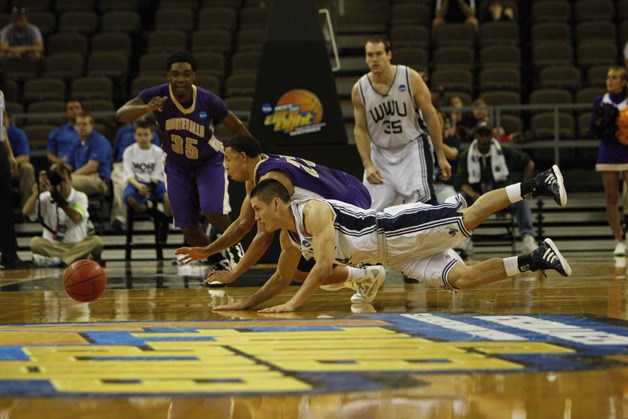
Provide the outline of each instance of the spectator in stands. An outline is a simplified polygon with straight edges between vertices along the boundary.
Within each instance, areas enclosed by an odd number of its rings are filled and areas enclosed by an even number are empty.
[[[435,8],[435,15],[432,26],[433,30],[439,25],[447,23],[465,23],[471,26],[477,31],[479,30],[479,23],[477,18],[475,0],[437,0]]]
[[[108,190],[108,184],[110,177],[112,154],[111,146],[108,140],[102,135],[94,130],[94,116],[88,112],[83,111],[76,116],[75,127],[79,137],[79,143],[75,146],[66,163],[73,170],[72,177],[72,186],[76,189],[89,195],[98,194],[106,194]]]
[[[128,123],[119,128],[114,141],[113,152],[113,164],[111,174],[111,178],[113,189],[113,201],[111,217],[110,221],[114,230],[120,232],[124,230],[126,222],[126,214],[125,207],[122,196],[127,183],[124,172],[123,157],[124,151],[131,145],[136,143],[134,134],[135,128],[134,123]],[[159,136],[153,131],[151,143],[159,147],[161,143]],[[145,115],[136,121],[146,121]]]
[[[66,102],[66,115],[68,119],[67,123],[51,131],[48,138],[47,149],[47,158],[50,164],[64,164],[74,148],[79,142],[79,137],[77,132],[74,128],[76,117],[83,109],[81,102],[75,99],[71,99]]]
[[[39,58],[43,55],[44,49],[43,37],[38,27],[32,24],[28,23],[27,13],[25,8],[13,7],[12,11],[10,24],[4,27],[0,35],[0,54],[2,57],[17,58]]]
[[[78,260],[90,257],[99,260],[103,244],[99,236],[88,236],[87,232],[88,208],[88,198],[84,193],[76,190],[72,187],[72,176],[67,166],[59,165],[53,167],[48,173],[42,170],[39,174],[39,183],[23,206],[22,212],[33,221],[39,221],[44,228],[42,237],[32,237],[31,242],[31,250],[33,254],[33,262],[38,266],[51,266],[68,265]]]
[[[123,195],[124,203],[131,206],[135,211],[145,212],[149,209],[153,211],[153,216],[157,216],[163,220],[161,232],[167,231],[168,221],[158,214],[156,208],[149,208],[149,204],[156,202],[163,202],[165,218],[169,219],[172,215],[169,201],[166,191],[164,168],[164,153],[162,149],[150,141],[154,138],[154,132],[146,121],[136,121],[134,128],[134,138],[136,142],[125,149],[123,155],[124,177],[127,183]]]
[[[514,18],[514,11],[512,7],[506,4],[502,1],[490,1],[487,6],[487,21],[512,21]]]
[[[454,183],[456,162],[459,152],[460,145],[457,139],[448,135],[449,129],[448,122],[450,121],[445,117],[440,109],[443,103],[446,90],[444,86],[438,86],[430,91],[432,104],[436,111],[440,124],[443,129],[442,137],[443,139],[443,152],[448,162],[450,163],[452,176],[448,179],[443,179],[438,164],[438,160],[436,154],[434,154],[434,179],[433,183],[434,189],[438,203],[443,203],[446,198],[457,194],[453,187]]]
[[[512,175],[513,171],[523,171],[523,181],[531,180],[535,164],[527,154],[513,149],[505,145],[501,145],[493,136],[492,126],[485,122],[479,122],[475,129],[475,139],[471,142],[470,146],[461,153],[458,162],[457,177],[461,185],[461,190],[470,204],[489,191],[507,186],[513,183]],[[512,205],[512,211],[516,218],[523,246],[525,252],[530,252],[537,247],[536,241],[533,235],[532,216],[529,204],[525,199]]]
[[[468,112],[453,110],[445,117],[445,126],[449,130],[444,134],[451,136],[457,135],[455,133],[461,134],[469,131],[470,128],[474,127],[474,119],[470,112]],[[451,96],[447,105],[452,108],[464,108],[465,106],[460,96]],[[459,137],[459,141],[466,143],[468,140],[467,136]],[[464,131],[458,130],[459,126],[465,129]]]
[[[473,129],[478,123],[483,122],[492,126],[492,122],[490,118],[490,114],[487,103],[482,99],[477,99],[472,103],[473,111],[472,110],[473,118],[473,126],[469,127],[469,129]],[[499,126],[493,128],[493,136],[501,142],[507,142],[511,141],[511,136],[519,134],[517,133],[507,134],[503,127]]]
[[[470,126],[466,126],[472,130],[475,126],[481,122],[486,122],[484,123],[490,124],[490,114],[487,103],[482,99],[477,99],[472,102],[472,109],[473,121],[469,121],[474,125]]]
[[[619,202],[620,174],[623,174],[624,182],[623,188],[625,189],[628,176],[628,145],[620,142],[617,136],[617,117],[620,111],[628,106],[627,91],[628,76],[626,68],[619,66],[611,66],[608,71],[606,81],[607,92],[603,95],[596,97],[593,103],[593,111],[589,123],[589,127],[594,137],[601,139],[598,151],[596,166],[596,171],[601,173],[604,186],[606,201],[606,216],[616,243],[614,251],[614,256],[623,256],[627,253],[621,226],[621,218],[618,206]]]
[[[3,122],[6,128],[9,140],[13,154],[17,163],[17,172],[11,177],[18,182],[21,200],[20,206],[24,205],[27,199],[30,195],[35,182],[35,177],[34,168],[30,161],[30,149],[27,137],[23,130],[12,124],[8,114],[5,110]]]
[[[0,219],[3,220],[0,224],[0,269],[17,269],[25,267],[25,263],[21,260],[17,254],[18,247],[15,229],[13,222],[12,192],[10,182],[11,174],[17,171],[17,163],[13,155],[5,128],[0,127],[3,131],[0,137]]]
[[[458,160],[461,148],[461,138],[466,138],[468,134],[466,129],[462,125],[458,125],[443,136],[443,142],[445,155],[452,168],[452,177],[444,181],[440,176],[440,171],[437,165],[434,183],[434,187],[438,202],[443,203],[449,197],[456,195],[458,186],[457,177],[457,170]]]

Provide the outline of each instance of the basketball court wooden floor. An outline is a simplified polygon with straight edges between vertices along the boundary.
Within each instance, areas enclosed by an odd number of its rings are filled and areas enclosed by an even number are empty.
[[[392,272],[372,305],[350,305],[351,290],[317,293],[296,313],[260,315],[253,311],[213,312],[211,306],[250,294],[254,287],[204,288],[196,275],[179,276],[175,265],[136,261],[131,267],[110,262],[106,269],[110,281],[104,295],[90,304],[70,300],[62,289],[61,270],[0,271],[0,418],[439,418],[628,418],[628,324],[626,262],[609,258],[572,260],[573,278],[563,278],[552,272],[546,279],[532,274],[456,294],[403,283],[399,275]],[[260,284],[272,270],[268,266],[253,269],[240,283]],[[291,287],[270,303],[286,300],[297,288]]]

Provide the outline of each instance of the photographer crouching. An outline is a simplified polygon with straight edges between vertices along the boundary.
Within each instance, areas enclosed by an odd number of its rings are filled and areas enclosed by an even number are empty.
[[[98,260],[103,247],[102,240],[97,236],[88,236],[87,232],[88,208],[88,199],[85,193],[75,190],[72,186],[72,178],[70,170],[64,165],[59,165],[51,168],[48,172],[40,171],[38,182],[23,207],[22,212],[33,221],[38,221],[44,228],[42,237],[34,237],[31,241],[31,250],[33,254],[33,262],[39,266],[51,266],[68,265],[78,260],[91,257]]]

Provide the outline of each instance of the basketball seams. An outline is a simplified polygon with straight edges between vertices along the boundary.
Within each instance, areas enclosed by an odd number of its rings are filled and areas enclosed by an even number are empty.
[[[70,265],[64,274],[64,288],[69,296],[79,302],[88,302],[93,301],[99,297],[106,290],[107,282],[106,273],[102,267],[92,260],[80,260]],[[74,279],[79,281],[73,283]],[[82,277],[89,275],[89,277],[84,278]],[[71,272],[68,272],[71,268]]]
[[[102,276],[102,274],[98,274],[82,281],[73,283],[70,285],[65,285],[65,281],[64,280],[64,285],[67,287],[65,288],[70,288],[74,287],[78,285],[85,284],[83,283],[88,282],[95,278]]]
[[[72,271],[68,277],[66,278],[64,272],[64,283],[72,277],[81,267],[89,265],[91,261],[87,260],[81,260],[76,262],[75,262],[69,266],[66,270],[67,271],[71,266],[72,270]]]

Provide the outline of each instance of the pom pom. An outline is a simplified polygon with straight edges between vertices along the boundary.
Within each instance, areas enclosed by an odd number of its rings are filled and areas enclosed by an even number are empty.
[[[595,138],[604,139],[614,138],[617,129],[617,120],[619,115],[619,111],[615,106],[608,104],[602,104],[595,110],[593,126],[592,129],[592,133]]]
[[[628,107],[625,107],[619,114],[616,121],[617,129],[615,134],[619,141],[624,145],[628,145]]]

